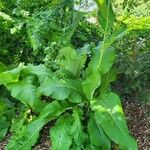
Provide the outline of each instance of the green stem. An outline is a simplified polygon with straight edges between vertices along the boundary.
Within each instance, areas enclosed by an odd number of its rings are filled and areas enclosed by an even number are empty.
[[[101,51],[100,55],[100,59],[98,64],[97,69],[100,68],[102,60],[102,58],[105,48],[105,44],[106,38],[108,33],[107,33],[109,18],[109,11],[110,3],[112,2],[108,1],[108,13],[106,14],[108,14],[107,18],[106,25],[104,32],[104,36],[102,46],[100,49],[100,53]]]

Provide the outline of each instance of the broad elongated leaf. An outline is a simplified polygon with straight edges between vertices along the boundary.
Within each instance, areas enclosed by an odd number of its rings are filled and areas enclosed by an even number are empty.
[[[27,125],[22,126],[11,138],[7,146],[6,150],[13,150],[11,149],[20,150],[30,150],[31,148],[36,142],[39,136],[39,133],[42,128],[47,122],[52,120],[54,119],[62,113],[66,108],[64,106],[60,106],[58,102],[56,101],[55,101],[44,107],[39,116],[36,120],[32,122]],[[49,108],[49,112],[45,111]]]
[[[91,146],[92,150],[100,150],[98,149],[110,150],[111,146],[111,141],[108,137],[104,132],[100,125],[98,125],[94,119],[94,116],[92,115],[91,114],[90,119],[88,123],[88,130],[90,138]]]
[[[12,136],[6,148],[6,150],[13,150],[11,149],[20,150],[30,150],[31,148],[36,142],[39,136],[39,132],[45,124],[46,123],[44,119],[39,119],[35,120],[36,121],[30,123],[29,125],[25,126],[22,127],[22,130],[18,131],[19,132],[15,134],[17,135]]]
[[[55,127],[54,126],[51,130],[50,128],[50,138],[52,142],[52,149],[55,150],[69,150],[70,147],[72,142],[72,138],[70,132],[71,124],[70,120],[71,121],[69,117],[62,117],[58,119],[56,124]]]
[[[82,87],[83,85],[83,90],[86,95],[88,99],[92,99],[93,97],[93,95],[97,87],[98,88],[100,86],[101,82],[101,77],[99,72],[95,72],[91,74],[90,73],[89,78],[88,76],[84,82],[83,80]]]
[[[75,144],[76,149],[82,149],[80,148],[84,149],[84,144],[86,137],[85,133],[83,132],[83,128],[82,124],[80,120],[80,116],[78,110],[76,109],[74,109],[73,116],[73,125],[71,127],[71,133],[73,137]]]
[[[113,64],[115,57],[115,55],[114,48],[110,47],[106,49],[105,49],[103,53],[102,58],[100,65],[100,72],[103,74],[107,73],[109,71]]]
[[[50,79],[44,80],[39,89],[39,93],[42,95],[50,96],[55,99],[59,100],[63,100],[67,98],[72,102],[77,103],[82,101],[82,94],[83,94],[82,90],[82,86],[80,80],[61,80],[49,78]]]
[[[36,86],[33,85],[34,76],[33,78],[33,76],[29,76],[27,77],[21,81],[19,81],[15,83],[11,83],[6,85],[9,90],[11,91],[11,95],[16,98],[18,99],[26,105],[28,105],[32,107],[35,105],[37,105],[39,103],[39,99],[36,95],[36,88],[37,90]]]
[[[119,145],[121,149],[130,149],[137,150],[137,144],[135,140],[129,135],[129,133],[124,116],[121,105],[119,97],[115,94],[113,93],[109,93],[104,96],[103,97],[100,101],[96,102],[95,103],[91,102],[91,106],[93,110],[94,112],[95,110],[95,119],[98,125],[100,125],[103,129],[110,139]]]
[[[111,1],[112,0],[95,0],[99,8],[99,22],[105,32],[108,32],[111,28],[112,27],[114,22],[115,22],[115,15],[112,8]]]
[[[99,46],[94,49],[93,56],[91,57],[93,57],[91,61],[89,62],[88,67],[86,73],[87,71],[87,75],[85,76],[91,76],[89,75],[99,71],[99,63],[101,55],[100,51],[99,50],[101,47],[101,43]]]
[[[65,111],[65,110],[68,106],[65,104],[61,103],[61,104],[57,102],[59,101],[53,101],[53,102],[45,106],[42,110],[39,116],[39,119],[45,119],[47,121],[54,119],[55,117],[60,115],[61,113]]]
[[[90,62],[88,66],[88,71],[87,69],[88,74],[93,73],[95,73],[97,70],[101,72],[101,74],[104,74],[108,72],[112,66],[113,64],[114,58],[115,60],[115,55],[114,48],[110,47],[108,48],[104,48],[104,50],[102,54],[101,55],[102,47],[99,47],[99,50],[96,50],[94,53],[93,59]]]

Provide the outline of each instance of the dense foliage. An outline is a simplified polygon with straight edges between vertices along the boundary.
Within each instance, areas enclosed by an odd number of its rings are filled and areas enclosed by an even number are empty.
[[[116,87],[121,87],[121,89],[118,89],[120,94],[123,96],[128,97],[135,97],[133,98],[139,100],[143,103],[145,103],[149,105],[150,99],[149,91],[150,87],[150,60],[149,62],[150,56],[150,50],[149,52],[150,45],[149,40],[150,42],[149,30],[141,30],[139,31],[133,31],[116,44],[116,45],[118,52],[118,58],[116,64],[116,65],[118,69],[119,76],[118,77],[118,81],[122,80],[121,84],[120,82],[116,83]]]
[[[125,93],[130,95],[137,94],[137,90],[146,92],[150,88],[146,85],[149,81],[149,60],[150,56],[148,51],[149,43],[148,29],[143,31],[143,25],[136,20],[132,19],[134,25],[137,30],[131,31],[134,27],[129,23],[131,18],[122,17],[118,18],[115,13],[110,0],[105,1],[99,0],[95,0],[98,13],[84,11],[79,7],[87,4],[81,1],[73,0],[40,0],[36,1],[26,0],[10,0],[9,6],[7,1],[2,0],[0,3],[0,35],[0,57],[1,61],[0,66],[0,141],[3,140],[7,133],[11,131],[11,136],[6,148],[8,150],[26,150],[34,148],[40,137],[40,132],[46,124],[53,121],[54,125],[49,132],[50,138],[52,145],[52,150],[77,150],[84,149],[88,150],[111,149],[115,143],[119,149],[128,149],[137,150],[136,140],[130,136],[122,108],[120,99],[111,89],[111,83],[116,80],[116,74],[120,82],[119,86],[123,86],[119,94]],[[93,16],[98,18],[94,24],[87,21],[89,16]],[[144,25],[149,24],[144,20]]]

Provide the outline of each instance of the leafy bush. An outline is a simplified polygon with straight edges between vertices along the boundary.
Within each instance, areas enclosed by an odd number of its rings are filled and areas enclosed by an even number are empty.
[[[120,87],[119,93],[124,97],[132,97],[132,98],[140,100],[140,101],[148,104],[150,101],[149,96],[149,92],[150,86],[149,88],[150,82],[149,78],[150,74],[150,61],[149,63],[150,56],[149,47],[150,49],[149,40],[150,42],[149,29],[148,30],[144,29],[146,30],[137,30],[131,31],[131,33],[126,36],[116,44],[117,54],[118,52],[118,58],[116,63],[119,74],[117,82],[115,87]]]
[[[73,8],[73,1],[66,2],[66,0],[55,2],[50,0],[48,1],[38,1],[40,2],[31,1],[17,0],[13,2],[10,0],[10,5],[7,6],[2,0],[3,7],[0,12],[1,28],[0,32],[3,37],[4,38],[0,38],[1,57],[1,61],[6,64],[18,64],[19,62],[32,63],[38,64],[42,62],[48,51],[44,52],[44,49],[48,49],[54,43],[60,43],[67,44],[75,29],[82,17],[82,13],[76,12]],[[64,38],[66,40],[61,40]]]
[[[136,150],[137,146],[136,141],[130,135],[127,126],[119,97],[110,90],[110,83],[115,80],[115,71],[112,67],[115,57],[115,52],[112,43],[123,36],[126,32],[126,28],[121,26],[116,29],[112,28],[116,19],[112,9],[110,1],[96,1],[99,8],[99,16],[100,24],[104,32],[104,37],[97,47],[89,47],[85,46],[76,50],[73,47],[70,43],[71,37],[76,27],[79,16],[77,16],[77,22],[73,22],[71,31],[65,42],[58,43],[59,49],[55,56],[51,55],[51,59],[48,60],[53,67],[46,67],[42,64],[35,66],[30,64],[26,65],[20,64],[17,68],[11,69],[7,69],[2,63],[1,68],[3,69],[0,74],[0,85],[5,86],[11,94],[21,105],[15,107],[18,111],[20,109],[18,117],[13,117],[10,130],[12,135],[6,148],[8,150],[16,149],[17,150],[30,150],[36,143],[39,137],[40,132],[44,125],[53,120],[55,121],[55,125],[50,130],[50,137],[52,144],[52,149],[55,150],[65,149],[63,150],[76,149],[93,149],[97,150],[102,149],[111,149],[112,141],[117,144],[118,144],[120,149],[131,149]],[[5,135],[9,126],[9,122],[5,129],[5,130],[0,129],[1,140]],[[6,116],[1,116],[0,120],[2,124],[8,120]]]
[[[85,20],[84,20],[80,22],[72,37],[71,41],[75,48],[79,48],[84,46],[84,45],[88,43],[88,44],[93,43],[97,45],[98,45],[99,41],[102,40],[103,34],[103,33],[100,26],[96,24],[92,24]]]
[[[19,62],[23,62],[27,63],[28,62],[32,63],[34,59],[34,57],[32,53],[32,50],[28,42],[27,41],[27,37],[26,30],[19,30],[19,29],[24,26],[19,26],[17,22],[18,22],[16,18],[12,14],[12,12],[15,7],[14,3],[11,0],[9,4],[4,1],[1,1],[2,8],[0,8],[0,36],[1,34],[0,41],[0,56],[1,62],[2,62],[8,65],[13,64],[19,64]],[[15,28],[15,25],[18,32],[13,33]]]

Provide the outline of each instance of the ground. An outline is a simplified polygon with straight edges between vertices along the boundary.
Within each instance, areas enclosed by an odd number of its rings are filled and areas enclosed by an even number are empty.
[[[124,111],[127,118],[128,124],[129,129],[136,140],[137,138],[138,146],[139,150],[150,150],[150,117],[147,116],[147,107],[145,107],[141,106],[134,102],[130,101],[126,101],[123,106],[124,106]]]

